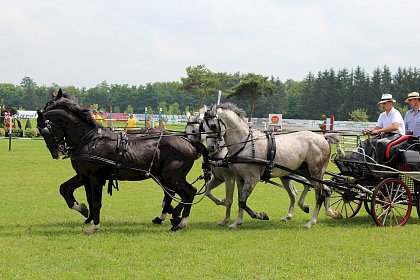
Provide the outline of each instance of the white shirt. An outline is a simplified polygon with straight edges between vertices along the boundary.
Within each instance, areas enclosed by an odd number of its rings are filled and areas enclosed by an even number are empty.
[[[405,135],[405,126],[404,121],[399,111],[394,108],[392,108],[388,115],[386,111],[381,113],[379,116],[376,126],[383,128],[387,127],[393,124],[394,123],[398,123],[400,127],[396,130],[392,131],[394,133],[398,133],[402,135]]]

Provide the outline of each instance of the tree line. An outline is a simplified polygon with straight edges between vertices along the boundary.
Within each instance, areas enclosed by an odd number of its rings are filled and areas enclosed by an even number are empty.
[[[109,106],[113,106],[113,112],[140,113],[147,107],[149,113],[157,113],[161,107],[164,114],[183,114],[187,111],[193,112],[205,104],[209,105],[216,104],[218,91],[222,90],[222,102],[233,102],[246,111],[248,117],[267,117],[269,113],[282,113],[284,118],[315,119],[320,119],[322,115],[335,115],[335,120],[350,120],[354,119],[376,121],[380,110],[377,104],[383,93],[391,93],[397,101],[397,108],[401,110],[403,115],[408,108],[404,101],[408,92],[420,90],[420,70],[416,68],[400,68],[394,73],[386,66],[376,69],[370,74],[359,66],[353,69],[325,70],[315,74],[310,72],[302,81],[287,80],[282,81],[278,78],[264,76],[252,73],[245,74],[213,72],[204,65],[186,67],[186,76],[177,81],[148,83],[145,85],[109,84],[105,81],[89,89],[72,86],[62,86],[63,91],[74,95],[83,106],[109,112]],[[42,109],[49,99],[52,90],[57,90],[60,86],[56,84],[39,86],[29,77],[24,77],[19,85],[0,83],[0,106],[12,107],[29,110]]]

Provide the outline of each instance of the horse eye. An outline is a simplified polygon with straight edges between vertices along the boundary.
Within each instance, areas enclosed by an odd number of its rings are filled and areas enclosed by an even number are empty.
[[[216,125],[215,124],[211,124],[210,127],[210,128],[215,129],[216,129]]]

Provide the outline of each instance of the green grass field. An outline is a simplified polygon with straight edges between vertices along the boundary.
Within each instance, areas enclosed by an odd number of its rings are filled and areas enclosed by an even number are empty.
[[[271,217],[269,221],[253,220],[246,214],[243,226],[237,230],[231,230],[216,223],[224,217],[224,208],[213,204],[208,198],[193,207],[187,229],[176,232],[169,232],[169,221],[160,226],[152,224],[151,220],[161,212],[162,190],[151,180],[139,182],[120,182],[120,190],[111,197],[104,193],[100,232],[87,237],[81,231],[88,226],[82,224],[84,219],[79,213],[68,209],[59,192],[59,185],[75,174],[68,160],[53,160],[42,140],[13,140],[12,152],[8,151],[8,139],[0,139],[0,191],[2,199],[0,206],[0,279],[333,279],[420,279],[420,221],[417,217],[414,208],[406,227],[378,228],[362,208],[355,218],[347,220],[332,220],[322,210],[317,224],[309,231],[302,226],[311,217],[297,208],[292,221],[286,223],[279,220],[287,213],[288,197],[285,191],[269,184],[259,183],[249,200],[249,206],[258,211],[265,211]],[[201,173],[200,162],[196,164],[188,179],[192,181]],[[75,197],[81,202],[86,202],[84,190],[78,189]],[[224,197],[224,187],[213,191],[219,197]],[[308,194],[308,203],[313,206],[313,190]],[[236,218],[236,197],[231,218]]]

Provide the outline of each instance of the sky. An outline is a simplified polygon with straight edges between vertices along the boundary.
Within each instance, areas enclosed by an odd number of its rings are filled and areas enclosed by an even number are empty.
[[[370,74],[377,67],[389,66],[393,72],[399,67],[419,67],[420,57],[420,1],[398,0],[331,1],[303,0],[288,1],[274,0],[120,0],[65,0],[0,0],[0,83],[11,83],[18,86],[24,77],[30,77],[39,85],[56,85],[92,88],[103,81],[113,84],[143,85],[147,83],[177,81],[186,76],[186,67],[203,64],[213,72],[239,73],[252,73],[277,77],[283,81],[288,79],[303,80],[309,72],[316,73],[328,69],[350,69],[360,66]]]

